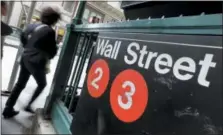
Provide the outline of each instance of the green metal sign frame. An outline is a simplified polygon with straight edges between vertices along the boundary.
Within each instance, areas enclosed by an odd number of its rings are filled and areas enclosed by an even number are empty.
[[[153,33],[160,34],[158,33],[173,34],[206,34],[211,35],[209,34],[218,35],[222,35],[223,33],[222,28],[223,30],[223,17],[222,19],[223,14],[214,14],[210,15],[201,15],[197,16],[179,17],[170,18],[156,19],[148,19],[138,20],[123,22],[118,22],[103,24],[86,24],[75,26],[74,32],[75,31],[85,31],[104,32],[102,31],[111,32],[119,32],[146,33]]]

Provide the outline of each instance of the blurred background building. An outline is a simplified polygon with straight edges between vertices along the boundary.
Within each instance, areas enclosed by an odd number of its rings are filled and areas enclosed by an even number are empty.
[[[124,17],[123,11],[120,8],[120,6],[121,2],[112,2],[102,1],[98,2],[94,1],[88,1],[86,5],[86,6],[82,20],[84,24],[88,23],[90,18],[94,16],[95,16],[100,19],[99,23],[113,22],[122,20],[126,19]],[[40,17],[41,9],[44,5],[47,5],[52,4],[57,5],[61,8],[62,16],[62,20],[57,23],[55,28],[57,31],[57,37],[60,39],[58,40],[62,39],[65,33],[66,24],[70,23],[75,16],[76,14],[76,10],[78,5],[78,1],[65,1],[55,2],[37,1],[35,7],[32,17],[31,23],[38,21]],[[26,23],[26,15],[28,12],[32,2],[22,1],[15,1],[13,7],[11,17],[9,21],[9,25],[23,29]]]

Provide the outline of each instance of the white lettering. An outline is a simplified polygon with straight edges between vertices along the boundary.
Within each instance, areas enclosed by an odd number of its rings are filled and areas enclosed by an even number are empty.
[[[119,41],[118,46],[116,50],[115,59],[117,59],[117,57],[119,53],[118,53],[121,45],[121,41]]]
[[[97,82],[100,81],[103,75],[103,71],[101,67],[98,67],[97,69],[96,67],[95,74],[98,74],[98,77],[95,78],[92,82],[93,83],[91,83],[94,88],[98,90],[99,88],[99,84],[98,86]]]
[[[178,79],[182,81],[186,81],[192,79],[195,75],[196,71],[200,73],[196,77],[198,78],[196,78],[199,85],[206,87],[210,87],[210,82],[207,78],[208,73],[210,69],[211,68],[215,68],[217,63],[212,61],[214,56],[213,54],[205,54],[204,59],[199,61],[195,61],[195,60],[189,57],[187,57],[173,58],[170,54],[164,53],[159,54],[158,52],[153,52],[149,50],[151,49],[146,50],[149,46],[146,45],[142,46],[139,43],[135,42],[131,42],[127,47],[127,54],[124,54],[124,60],[126,64],[130,65],[137,64],[138,67],[146,69],[153,68],[154,66],[155,71],[158,73],[163,75],[172,72],[173,75]],[[122,41],[115,41],[114,44],[109,44],[110,40],[105,39],[101,39],[99,38],[98,40],[96,53],[100,55],[104,55],[104,57],[110,58],[116,60],[119,54],[119,49],[120,51]],[[196,64],[200,67],[200,71],[197,71],[196,66]],[[194,63],[196,62],[200,62],[198,63]],[[176,62],[173,61],[175,60]]]
[[[103,55],[104,52],[107,45],[108,45],[109,41],[108,39],[105,45],[104,43],[105,41],[103,38],[102,42],[100,38],[98,41],[97,50],[97,55],[100,51],[100,55]]]
[[[118,95],[118,103],[122,109],[123,108],[125,110],[127,110],[131,108],[133,103],[133,101],[132,97],[135,93],[136,92],[136,88],[133,82],[129,81],[125,81],[122,86],[124,90],[125,89],[127,88],[125,87],[130,87],[130,91],[129,92],[125,92],[125,97],[126,97],[128,101],[127,103],[123,103],[122,99],[123,97],[122,95]]]
[[[147,50],[147,46],[143,46],[142,50],[140,52],[140,57],[138,63],[139,68],[140,67],[144,67],[143,61],[145,56],[145,55],[149,52],[145,50]]]
[[[145,69],[149,69],[151,60],[156,57],[157,57],[158,53],[156,52],[149,52],[146,62],[145,67]]]
[[[196,64],[195,64],[194,60],[188,57],[183,57],[179,59],[175,62],[175,64],[173,68],[173,73],[175,76],[177,78],[183,81],[185,81],[190,79],[194,76],[193,75],[188,73],[183,75],[181,74],[180,74],[179,70],[181,70],[186,71],[191,73],[195,73],[196,68]],[[183,65],[181,64],[185,62],[186,63],[188,63],[188,66]]]
[[[208,87],[209,87],[210,83],[206,78],[210,67],[214,68],[216,65],[216,63],[214,62],[212,62],[213,56],[213,54],[206,54],[204,59],[202,62],[202,59],[199,63],[200,66],[201,64],[201,68],[198,78],[198,83],[203,86]]]
[[[109,44],[108,46],[107,44],[104,54],[104,56],[110,58],[112,53],[113,46]]]
[[[115,52],[116,54],[117,42],[119,41],[116,41],[112,52],[111,58],[114,58]]]
[[[133,57],[131,58],[133,59],[129,60],[128,56],[125,55],[124,57],[124,61],[129,65],[130,65],[134,64],[137,60],[138,56],[137,57],[137,53],[135,53],[132,49],[132,47],[135,47],[137,51],[138,49],[139,51],[140,47],[139,44],[134,42],[129,45],[127,50],[128,54],[129,54]]]
[[[172,57],[168,54],[162,54],[160,55],[159,55],[155,62],[155,69],[158,73],[163,74],[165,74],[169,72],[171,67],[172,67],[173,62]],[[162,69],[161,70],[160,66],[161,65],[167,67]],[[166,59],[166,61],[163,61],[163,59]],[[167,68],[168,67],[170,68]]]

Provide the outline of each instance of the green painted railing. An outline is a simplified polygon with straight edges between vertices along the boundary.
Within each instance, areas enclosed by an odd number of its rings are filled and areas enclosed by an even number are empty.
[[[75,26],[74,32],[75,31],[86,31],[91,32],[89,31],[100,32],[120,32],[147,33],[155,33],[160,34],[158,33],[173,34],[208,34],[221,35],[223,34],[222,30],[223,26],[222,18],[223,14],[213,14],[211,15],[204,15],[194,16],[182,17],[178,17],[159,19],[151,19],[135,20],[124,22],[118,22],[103,24],[104,23],[98,24],[87,24],[79,25]]]
[[[53,118],[52,120],[53,124],[54,127],[58,135],[59,134],[71,134],[70,130],[71,120],[72,122],[72,117],[68,112],[68,110],[60,100],[57,100],[54,104],[52,114],[51,114]]]

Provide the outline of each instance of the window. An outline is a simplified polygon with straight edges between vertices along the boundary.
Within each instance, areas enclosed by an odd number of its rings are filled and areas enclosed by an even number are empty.
[[[90,11],[87,9],[85,9],[83,17],[84,19],[88,19],[88,18]]]
[[[68,11],[68,12],[72,13],[75,6],[75,1],[64,1],[63,6],[64,10]]]
[[[89,23],[89,19],[94,16],[95,16],[100,19],[100,22],[103,22],[104,14],[97,11],[88,7],[86,7],[84,12],[82,20],[83,24],[85,24]]]
[[[91,12],[90,17],[96,16],[96,13],[95,12]]]
[[[25,14],[23,10],[21,12],[20,18],[18,23],[18,27],[22,29],[24,28],[26,22],[26,18],[27,19]],[[41,11],[34,10],[32,18],[30,23],[33,23],[34,20],[37,20],[33,18],[39,18],[41,13],[39,12]],[[27,6],[25,6],[25,11],[29,12],[27,11],[29,11],[29,7]]]
[[[103,18],[99,15],[96,16],[101,20]]]

